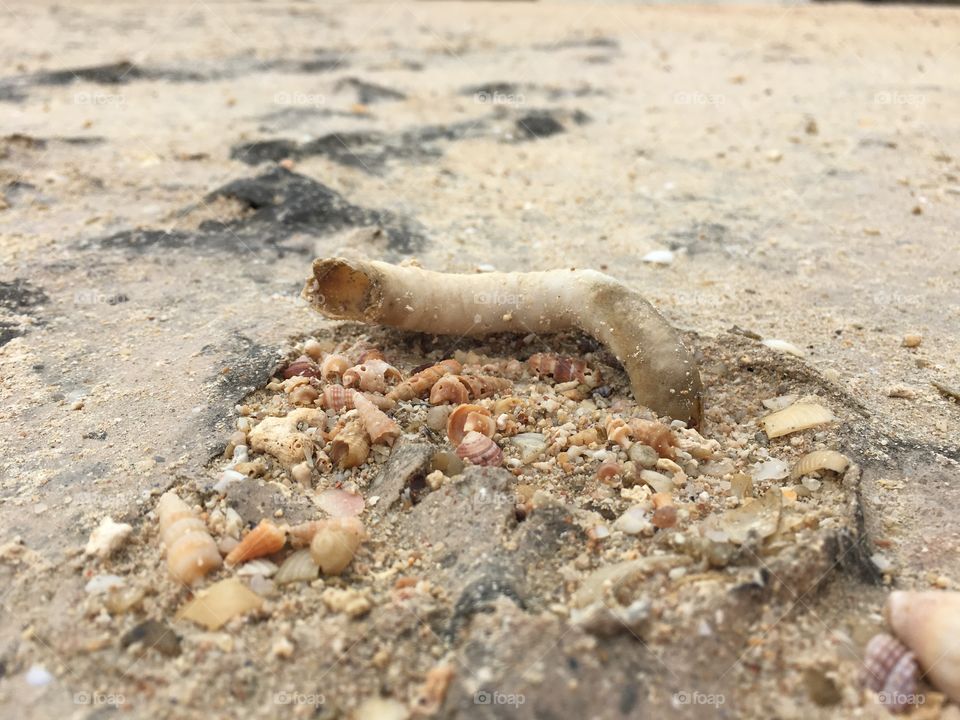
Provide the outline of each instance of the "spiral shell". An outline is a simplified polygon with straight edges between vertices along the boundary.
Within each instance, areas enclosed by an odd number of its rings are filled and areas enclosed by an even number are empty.
[[[363,524],[356,517],[347,517],[316,521],[315,532],[310,544],[310,554],[325,575],[339,575],[351,562],[365,536]]]
[[[456,449],[456,454],[462,459],[473,464],[483,466],[498,466],[502,464],[503,454],[499,446],[490,438],[477,431],[472,431],[467,433]]]
[[[367,434],[362,422],[358,419],[346,423],[333,440],[330,456],[338,465],[341,469],[345,469],[359,466],[367,460],[370,450]]]
[[[401,382],[387,394],[388,398],[395,401],[409,400],[427,395],[436,382],[445,375],[461,373],[462,367],[461,363],[453,359],[447,359],[420,371],[406,380]]]
[[[531,356],[527,362],[529,368],[539,377],[550,376],[558,383],[568,382],[572,380],[595,387],[600,383],[600,372],[589,368],[585,361],[549,353],[538,353]]]
[[[309,408],[301,408],[290,412],[284,417],[265,417],[249,434],[248,439],[252,449],[272,455],[288,469],[311,455],[313,451],[314,436],[300,429],[311,427],[317,428],[323,425],[326,416],[318,410]]]
[[[353,402],[360,420],[373,444],[383,443],[392,446],[401,433],[400,426],[363,395],[358,393],[354,397]]]
[[[306,355],[301,355],[287,366],[283,373],[284,378],[287,379],[298,376],[307,377],[320,377],[321,372],[319,366],[315,363],[313,359]]]
[[[194,584],[208,573],[220,567],[222,562],[220,553],[204,522],[173,491],[162,494],[157,506],[161,542],[166,547],[167,565],[172,576],[178,580],[187,584]]]
[[[452,410],[447,421],[447,435],[450,441],[455,445],[460,443],[468,432],[477,431],[491,438],[496,430],[496,421],[490,416],[490,411],[480,405],[462,404]]]
[[[342,386],[342,385],[331,384],[324,387],[319,403],[321,407],[339,412],[345,409],[353,409],[354,405],[354,390]]]
[[[325,357],[320,366],[321,376],[324,380],[329,381],[341,378],[343,374],[350,366],[350,362],[348,358],[339,354],[330,354]]]
[[[860,681],[863,686],[871,691],[879,693],[880,701],[893,712],[898,712],[907,708],[916,696],[918,665],[912,652],[894,637],[881,633],[874,636],[868,643],[865,649]]]
[[[461,403],[490,396],[499,392],[512,389],[512,383],[507,379],[491,376],[455,375],[447,375],[438,380],[431,390],[430,395],[430,403],[435,405],[447,402],[456,403]]]
[[[288,397],[291,403],[298,406],[308,406],[313,404],[319,396],[318,390],[310,384],[300,384],[288,391]]]
[[[239,544],[225,557],[225,564],[229,567],[256,558],[276,553],[283,548],[286,540],[286,533],[269,520],[263,520],[241,540]]]
[[[819,450],[810,452],[799,459],[792,470],[790,476],[790,480],[796,480],[806,475],[824,470],[828,470],[838,473],[843,473],[849,465],[850,461],[845,455],[833,450]]]
[[[343,372],[342,378],[344,387],[354,387],[364,391],[385,392],[389,385],[402,381],[402,375],[399,370],[380,359],[373,359],[352,367]]]

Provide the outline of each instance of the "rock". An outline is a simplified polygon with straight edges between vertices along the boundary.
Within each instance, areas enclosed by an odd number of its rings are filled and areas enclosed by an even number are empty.
[[[292,525],[316,517],[316,507],[302,494],[293,494],[285,487],[276,483],[251,478],[228,484],[224,490],[227,502],[239,515],[247,525],[255,524],[265,518],[274,518],[276,511],[282,510],[284,520]]]
[[[85,554],[103,559],[108,558],[122,546],[132,533],[133,529],[131,525],[124,523],[115,523],[111,517],[105,517],[97,528],[93,531],[85,548]]]
[[[921,345],[922,341],[922,336],[918,334],[908,334],[903,337],[902,344],[904,347],[911,348],[915,348]]]
[[[435,447],[427,443],[410,442],[401,440],[393,449],[378,478],[373,481],[368,495],[376,495],[381,497],[376,506],[377,512],[382,514],[388,512],[398,501],[405,490],[418,483],[425,483],[427,474],[429,474],[431,460],[435,452]]]
[[[144,651],[153,649],[168,657],[174,657],[180,655],[181,651],[180,637],[165,623],[155,620],[147,620],[135,626],[121,637],[120,648],[126,648],[136,643],[140,643]]]

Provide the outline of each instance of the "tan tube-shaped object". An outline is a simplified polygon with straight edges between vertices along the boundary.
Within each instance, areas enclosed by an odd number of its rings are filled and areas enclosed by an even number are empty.
[[[637,292],[609,276],[592,270],[562,270],[522,273],[447,274],[380,262],[338,258],[319,259],[313,262],[313,277],[307,281],[303,294],[316,310],[331,318],[353,320],[427,333],[478,336],[496,332],[551,333],[577,328],[603,342],[627,370],[636,400],[658,413],[696,425],[700,421],[702,406],[702,383],[693,354],[683,343],[677,331]]]

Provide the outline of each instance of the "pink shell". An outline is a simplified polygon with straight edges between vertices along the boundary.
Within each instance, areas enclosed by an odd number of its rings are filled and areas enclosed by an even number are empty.
[[[317,499],[317,505],[329,515],[336,518],[356,516],[363,512],[365,505],[364,498],[341,489],[331,488],[322,492]]]
[[[372,359],[347,369],[343,374],[343,384],[347,387],[355,387],[364,391],[385,392],[389,384],[398,382],[402,380],[402,375],[397,369],[380,359]]]
[[[873,636],[865,648],[863,666],[860,678],[861,684],[868,689],[879,694],[879,698],[882,704],[894,713],[905,709],[915,701],[917,688],[916,681],[918,665],[914,656],[905,645],[886,633]]]
[[[354,406],[353,397],[355,391],[344,387],[340,385],[327,385],[324,389],[320,401],[320,406],[326,409],[337,411],[345,409],[352,409]]]
[[[487,466],[498,466],[502,464],[503,454],[498,445],[490,438],[480,432],[472,431],[466,434],[456,449],[456,454],[462,459],[476,465]]]
[[[287,366],[283,373],[285,380],[297,376],[311,377],[315,378],[320,377],[321,372],[319,367],[309,356],[302,355]]]

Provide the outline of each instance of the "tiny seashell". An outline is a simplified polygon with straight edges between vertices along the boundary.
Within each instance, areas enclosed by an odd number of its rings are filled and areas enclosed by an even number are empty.
[[[482,426],[480,417],[488,417],[492,420],[489,410],[479,405],[467,404],[461,404],[452,410],[447,421],[447,435],[451,443],[455,445],[459,444],[470,430],[477,430],[492,437],[496,429],[495,421],[493,421],[493,429],[489,432],[484,431],[489,429],[489,425]],[[472,423],[469,431],[466,426],[468,422]]]
[[[313,404],[319,397],[319,390],[308,384],[304,384],[298,386],[291,390],[288,396],[291,403],[298,406],[308,406]]]
[[[283,373],[284,378],[287,379],[298,376],[316,378],[321,376],[321,368],[316,364],[314,360],[306,355],[302,355],[287,366]]]
[[[187,584],[194,584],[208,573],[220,567],[222,563],[220,552],[202,520],[171,490],[161,496],[157,506],[157,512],[161,539],[166,549],[168,569],[175,578]]]
[[[457,404],[466,403],[470,398],[470,394],[467,386],[460,382],[459,377],[454,375],[447,375],[439,379],[434,385],[430,392],[429,401],[432,405],[439,405],[448,403],[453,404]]]
[[[660,457],[672,459],[675,457],[675,451],[676,439],[670,427],[656,421],[634,418],[629,421],[629,426],[632,432],[632,440],[654,448]]]
[[[324,380],[329,381],[336,379],[340,379],[344,373],[350,366],[350,362],[348,358],[339,354],[330,354],[325,357],[320,366],[321,376]]]
[[[336,384],[331,384],[324,387],[323,391],[320,397],[320,407],[338,412],[345,409],[354,409],[353,400],[355,391]]]
[[[321,492],[316,502],[319,507],[332,517],[349,517],[358,515],[363,512],[365,503],[363,497],[338,488],[330,488]]]
[[[498,466],[502,464],[503,454],[498,445],[490,438],[480,432],[472,431],[467,433],[456,450],[457,455],[462,459],[475,465],[488,466]]]
[[[353,402],[360,420],[364,427],[372,443],[392,446],[401,433],[400,426],[362,394],[356,394]]]
[[[278,566],[274,563],[268,560],[261,558],[257,558],[244,563],[235,573],[239,576],[248,576],[259,575],[265,577],[272,577],[278,570]]]
[[[200,592],[177,613],[177,619],[187,619],[204,626],[211,631],[217,630],[234,617],[245,614],[262,606],[263,599],[251,590],[235,576],[221,581]]]
[[[343,385],[365,391],[382,393],[386,391],[388,386],[402,380],[402,374],[395,368],[382,360],[375,359],[357,365],[344,371],[342,377]]]
[[[333,440],[329,457],[342,469],[346,469],[359,466],[366,462],[370,452],[370,446],[367,434],[362,422],[358,419],[346,423]]]
[[[881,633],[874,636],[868,643],[864,651],[863,665],[860,676],[860,682],[866,688],[879,694],[881,703],[894,712],[906,709],[916,695],[918,666],[913,654],[904,644],[886,633]]]
[[[823,470],[829,470],[839,474],[845,472],[850,463],[849,458],[839,452],[832,450],[821,450],[808,453],[799,459],[790,473],[790,480],[796,480],[806,475]]]
[[[316,361],[321,360],[324,354],[323,344],[316,340],[311,338],[304,343],[303,350],[305,355]]]
[[[608,441],[616,443],[625,449],[629,449],[632,443],[632,438],[633,432],[629,425],[622,419],[610,416],[605,423],[605,431]]]
[[[597,470],[596,475],[599,480],[603,482],[608,482],[622,473],[622,467],[618,462],[612,461],[601,463]]]
[[[395,401],[400,401],[426,397],[435,383],[444,375],[461,373],[462,367],[461,363],[453,359],[448,359],[419,371],[406,380],[401,382],[387,394],[388,398]]]
[[[263,520],[243,538],[237,547],[229,553],[224,562],[228,568],[251,559],[273,554],[282,549],[285,543],[286,536],[284,531],[269,520]]]
[[[319,572],[319,567],[311,555],[309,548],[304,548],[291,553],[282,564],[274,577],[274,581],[278,586],[294,582],[311,582],[317,579]]]
[[[768,437],[772,439],[786,435],[791,433],[808,429],[830,422],[834,421],[835,417],[830,410],[816,403],[796,403],[782,410],[773,413],[761,419],[760,423]]]
[[[430,402],[435,405],[446,403],[464,403],[468,401],[488,397],[497,393],[512,389],[512,382],[506,379],[492,376],[456,375],[447,375],[438,380],[431,390],[430,395]]]
[[[358,358],[358,363],[362,364],[372,360],[385,360],[385,356],[381,350],[377,348],[370,348],[361,352]]]
[[[318,521],[315,533],[310,546],[310,551],[313,558],[325,575],[339,575],[350,563],[365,536],[364,528],[361,522],[355,518],[338,518],[328,520]]]
[[[531,356],[527,362],[529,368],[539,377],[550,376],[558,383],[565,383],[573,380],[595,387],[600,383],[600,372],[589,369],[585,361],[573,358],[560,356],[552,353],[538,353]]]

